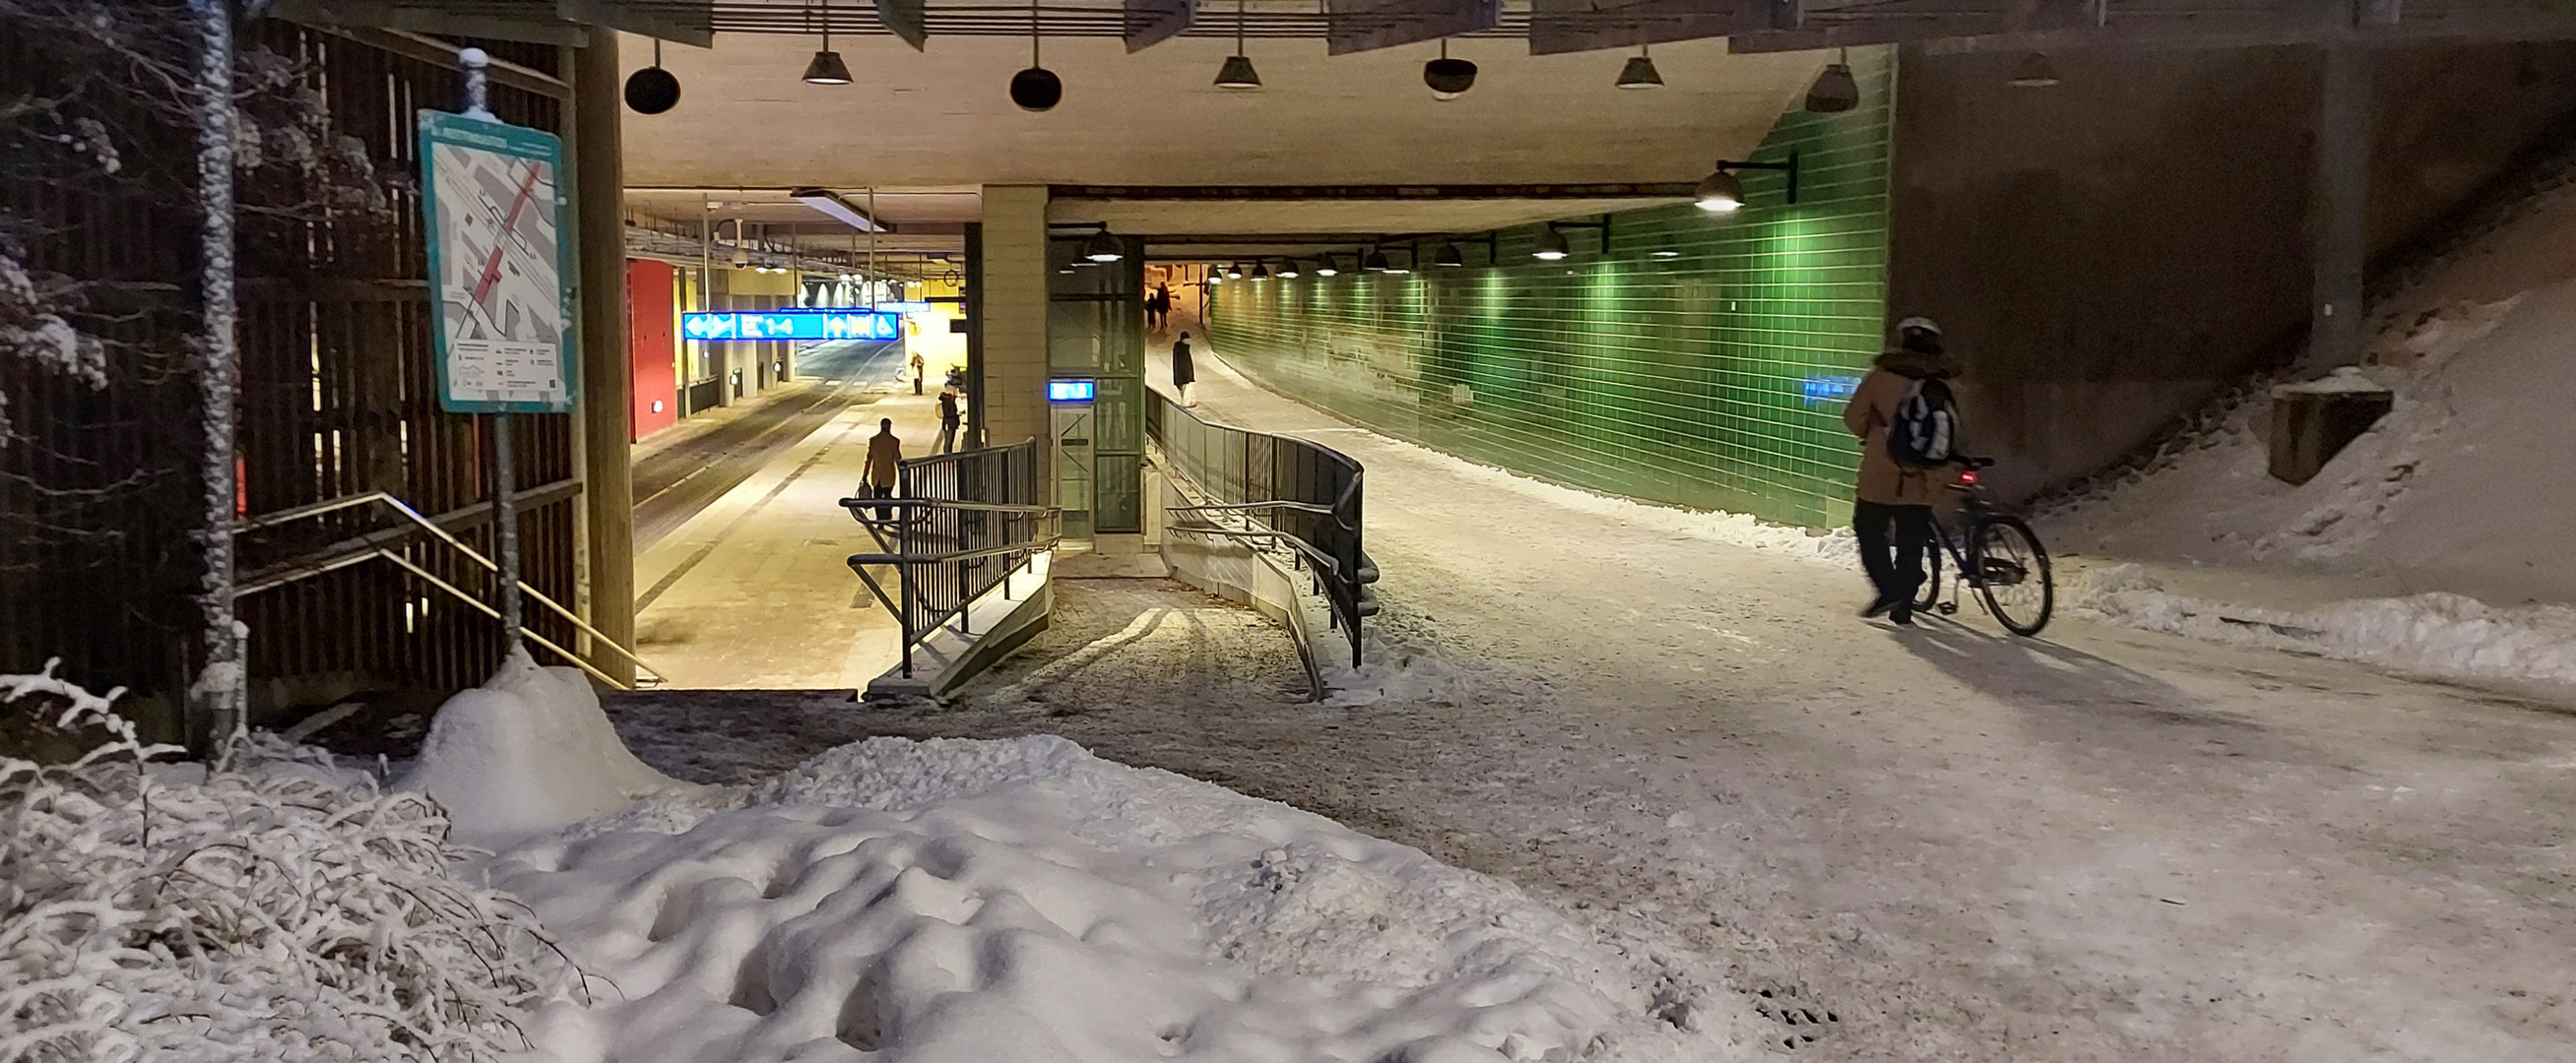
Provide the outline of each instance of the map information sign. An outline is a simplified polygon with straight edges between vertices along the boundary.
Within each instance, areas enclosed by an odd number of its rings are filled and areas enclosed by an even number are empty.
[[[560,140],[546,132],[440,112],[420,112],[425,217],[442,408],[455,413],[563,412],[572,408],[573,353],[566,331],[571,300],[564,254]]]

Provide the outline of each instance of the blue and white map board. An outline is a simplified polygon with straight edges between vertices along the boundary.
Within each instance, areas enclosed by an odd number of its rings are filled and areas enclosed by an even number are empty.
[[[572,304],[562,225],[566,214],[560,183],[562,149],[558,137],[542,131],[424,109],[419,116],[425,218],[440,403],[452,413],[564,412],[571,408],[574,377],[567,314]]]

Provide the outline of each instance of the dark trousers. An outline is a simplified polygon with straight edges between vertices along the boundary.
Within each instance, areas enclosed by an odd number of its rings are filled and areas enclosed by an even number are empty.
[[[868,490],[869,496],[876,499],[886,499],[894,497],[895,489],[892,485],[884,486],[869,485]],[[881,506],[873,507],[877,518],[882,521],[890,518],[893,507]]]
[[[914,378],[914,394],[917,396],[924,394],[924,380],[922,375],[917,371]]]
[[[956,448],[956,438],[961,424],[954,422],[942,422],[940,440],[936,453],[945,454],[953,452]]]
[[[1932,536],[1932,507],[1925,505],[1889,505],[1862,501],[1854,503],[1854,526],[1864,567],[1881,600],[1902,603],[1912,602],[1924,579],[1924,555]]]

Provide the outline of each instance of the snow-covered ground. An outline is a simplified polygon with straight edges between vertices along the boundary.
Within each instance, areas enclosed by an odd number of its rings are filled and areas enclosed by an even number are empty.
[[[797,1060],[1309,1060],[1357,1063],[1575,1060],[1616,1046],[1640,1059],[1702,1059],[1717,1037],[1621,1008],[1623,966],[1583,931],[1513,887],[1310,814],[1174,775],[1102,761],[1060,737],[999,741],[880,738],[838,747],[756,785],[714,787],[676,782],[634,760],[577,672],[536,668],[520,657],[490,683],[447,704],[399,790],[424,790],[450,808],[460,838],[516,843],[482,870],[492,883],[527,903],[583,974],[583,993],[564,993],[530,1024],[532,1063],[722,1063]]]
[[[2519,697],[2427,684],[2332,660],[2134,630],[2071,611],[2040,640],[2011,639],[1975,613],[1902,633],[1852,617],[1864,593],[1836,538],[1566,492],[1386,440],[1240,383],[1212,356],[1202,360],[1201,412],[1231,424],[1311,435],[1356,456],[1370,471],[1369,547],[1384,574],[1377,639],[1412,652],[1414,675],[1363,706],[1212,706],[1107,693],[1165,666],[1102,656],[1083,670],[1100,699],[1081,708],[987,703],[875,723],[911,734],[1061,733],[1114,758],[1169,768],[1312,810],[1518,884],[1570,913],[1669,998],[1829,1058],[2095,1060],[2567,1059],[2576,1033],[2556,971],[2576,944],[2560,905],[2575,871],[2559,810],[2576,796],[2576,710],[2562,688]],[[1842,1021],[1807,1024],[1809,1006]]]

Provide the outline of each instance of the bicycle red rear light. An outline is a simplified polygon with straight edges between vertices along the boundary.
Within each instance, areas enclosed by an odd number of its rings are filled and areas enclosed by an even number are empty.
[[[1979,474],[1974,471],[1963,471],[1960,475],[1960,481],[1964,484],[1973,484],[1978,482]]]

